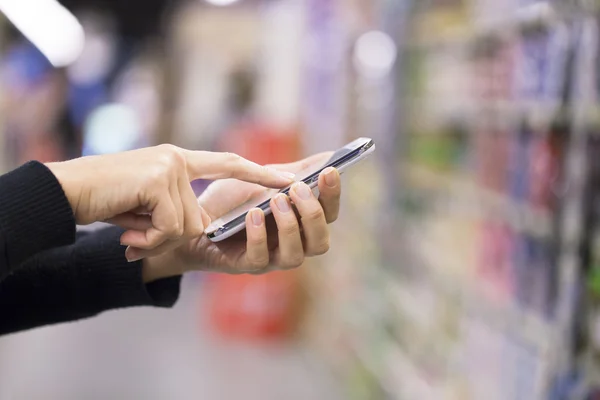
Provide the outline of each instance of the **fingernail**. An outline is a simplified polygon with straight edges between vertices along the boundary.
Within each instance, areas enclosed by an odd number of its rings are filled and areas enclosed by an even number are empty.
[[[334,168],[330,167],[325,170],[324,169],[325,182],[327,186],[331,187],[335,187],[337,183],[336,171]]]
[[[260,209],[255,209],[251,211],[251,216],[254,226],[258,227],[262,226],[263,222],[263,214]]]
[[[134,262],[139,261],[142,257],[139,256],[136,251],[135,251],[130,248],[128,248],[125,253],[125,256],[128,262],[130,263]]]
[[[293,189],[301,199],[305,200],[309,199],[311,195],[311,191],[309,187],[305,183],[301,182],[300,182],[296,184],[295,184]]]
[[[127,261],[130,263],[132,263],[138,261],[142,259],[143,258],[136,255],[134,256],[127,257]]]
[[[276,205],[280,212],[285,213],[289,212],[291,210],[290,205],[287,199],[287,196],[283,194],[279,194],[275,199],[275,201]]]

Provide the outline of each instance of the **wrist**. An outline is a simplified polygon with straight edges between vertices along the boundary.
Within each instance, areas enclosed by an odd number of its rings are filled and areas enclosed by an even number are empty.
[[[68,167],[68,162],[53,162],[44,164],[52,173],[56,178],[61,186],[77,220],[81,188],[81,184],[77,183],[73,174]]]
[[[142,261],[142,276],[144,283],[150,283],[159,280],[183,275],[186,271],[184,263],[175,256],[173,252],[169,252],[158,256],[147,258]]]

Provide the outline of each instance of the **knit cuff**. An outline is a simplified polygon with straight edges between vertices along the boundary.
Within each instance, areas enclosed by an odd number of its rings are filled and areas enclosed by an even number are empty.
[[[141,261],[130,263],[125,259],[125,247],[120,245],[120,240],[123,230],[117,227],[100,230],[77,241],[75,252],[76,264],[86,268],[79,268],[77,281],[82,283],[78,286],[77,300],[83,304],[98,304],[97,313],[109,309],[140,306],[171,307],[175,304],[179,297],[181,276],[164,279],[147,284],[143,282]]]
[[[8,271],[0,271],[0,276],[8,272],[28,258],[36,254],[51,248],[68,245],[75,241],[76,222],[71,207],[59,182],[50,170],[44,165],[38,162],[30,162],[0,177],[0,235],[4,236],[5,249],[0,249],[5,259]]]

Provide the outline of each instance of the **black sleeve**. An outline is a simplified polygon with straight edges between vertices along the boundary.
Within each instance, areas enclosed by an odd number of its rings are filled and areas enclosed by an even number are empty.
[[[77,320],[90,317],[111,309],[139,306],[171,307],[176,301],[179,295],[180,277],[168,278],[148,284],[143,283],[141,262],[128,263],[124,257],[125,248],[118,242],[123,231],[119,228],[107,228],[81,237],[72,245],[50,250],[28,260],[0,283],[0,335],[50,324]]]
[[[75,239],[76,225],[71,207],[59,182],[46,166],[37,162],[30,162],[15,170],[0,176],[0,281],[16,267],[21,264],[29,257],[49,249],[73,243]]]

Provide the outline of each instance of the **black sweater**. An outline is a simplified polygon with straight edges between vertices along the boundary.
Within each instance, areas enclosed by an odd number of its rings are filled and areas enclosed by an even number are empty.
[[[147,285],[143,283],[141,262],[128,263],[124,256],[125,248],[120,245],[121,228],[109,228],[85,234],[76,232],[76,225],[71,208],[59,183],[51,172],[41,163],[31,162],[5,175],[0,176],[0,335],[49,324],[72,321],[93,316],[107,310],[135,306],[171,307],[179,296],[180,277],[161,280]]]

